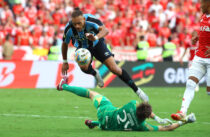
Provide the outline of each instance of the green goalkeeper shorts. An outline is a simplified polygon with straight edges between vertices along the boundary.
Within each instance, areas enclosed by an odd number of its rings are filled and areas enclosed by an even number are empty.
[[[112,104],[109,99],[104,96],[100,95],[96,95],[93,100],[95,108],[98,109],[100,107],[104,107],[110,105],[112,106]]]

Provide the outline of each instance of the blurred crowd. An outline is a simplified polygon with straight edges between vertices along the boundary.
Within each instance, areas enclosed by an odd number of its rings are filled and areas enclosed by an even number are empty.
[[[6,2],[4,0],[0,0],[0,45],[4,44],[7,35],[11,35],[11,41],[14,45],[21,46],[31,46],[32,48],[39,47],[48,49],[53,45],[58,45],[62,43],[62,37],[66,23],[71,19],[71,14],[74,8],[78,7],[85,13],[89,13],[94,15],[102,21],[109,30],[109,34],[106,38],[108,43],[113,47],[118,47],[129,46],[135,48],[139,40],[140,36],[144,35],[146,40],[149,44],[150,47],[161,46],[168,41],[169,36],[177,46],[184,46],[190,39],[192,32],[199,29],[198,23],[202,13],[200,11],[200,0],[122,0],[10,0]]]

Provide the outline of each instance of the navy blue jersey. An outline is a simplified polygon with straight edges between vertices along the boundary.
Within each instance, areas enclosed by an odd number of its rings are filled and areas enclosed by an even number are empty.
[[[88,48],[89,46],[93,46],[93,47],[98,44],[99,40],[93,41],[93,42],[87,39],[85,35],[85,33],[93,33],[91,34],[96,35],[99,31],[99,27],[103,25],[103,24],[100,20],[96,19],[93,15],[89,14],[84,14],[85,20],[85,25],[84,29],[80,32],[77,32],[75,28],[73,26],[71,21],[69,21],[67,25],[65,27],[63,38],[63,43],[64,41],[67,45],[71,39],[73,44],[76,48]]]

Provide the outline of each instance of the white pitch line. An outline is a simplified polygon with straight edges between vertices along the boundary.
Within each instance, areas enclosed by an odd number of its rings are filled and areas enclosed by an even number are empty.
[[[80,119],[92,119],[94,118],[86,117],[80,117],[66,116],[56,116],[42,115],[28,114],[0,114],[0,116],[13,117],[26,117],[41,118],[51,118],[66,119],[77,119],[75,118]]]
[[[28,114],[0,114],[0,116],[13,117],[25,117],[40,118],[51,118],[66,119],[95,119],[97,118],[85,117],[80,117],[66,116],[56,116],[42,115]],[[194,122],[200,124],[210,125],[210,122]],[[146,121],[155,121],[150,119],[149,119]]]

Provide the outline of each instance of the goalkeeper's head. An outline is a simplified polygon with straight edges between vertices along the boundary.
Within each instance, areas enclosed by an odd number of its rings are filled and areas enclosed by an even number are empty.
[[[138,120],[143,121],[147,118],[149,118],[150,117],[152,112],[152,108],[150,104],[143,102],[145,103],[141,103],[138,107],[137,105],[136,114],[136,115],[138,119]]]

